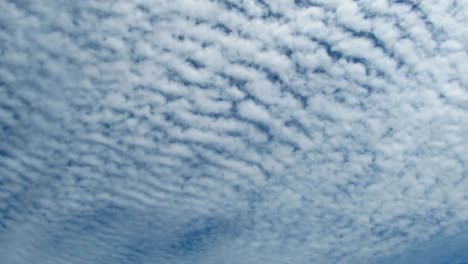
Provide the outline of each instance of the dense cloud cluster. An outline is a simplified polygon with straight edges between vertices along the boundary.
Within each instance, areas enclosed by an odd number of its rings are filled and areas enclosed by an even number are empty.
[[[274,1],[252,0],[104,0],[100,1],[28,0],[0,0],[0,263],[374,263],[419,244],[433,254],[433,239],[463,231],[468,217],[468,151],[465,138],[468,133],[468,2],[453,0],[286,0]]]

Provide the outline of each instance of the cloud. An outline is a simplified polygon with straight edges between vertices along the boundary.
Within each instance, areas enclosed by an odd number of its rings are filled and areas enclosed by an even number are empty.
[[[464,138],[468,131],[467,92],[467,5],[457,1],[196,1],[179,0],[87,1],[4,1],[0,3],[0,95],[0,261],[11,263],[221,263],[384,263],[390,261],[418,263],[427,259],[429,251],[441,261],[467,258],[458,250],[465,240],[468,203],[465,196],[467,151]]]

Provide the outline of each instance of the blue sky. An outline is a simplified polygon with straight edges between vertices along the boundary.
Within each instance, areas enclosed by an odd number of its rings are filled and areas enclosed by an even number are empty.
[[[387,0],[311,0],[297,1],[227,0],[104,0],[100,1],[22,0],[0,0],[0,231],[0,263],[16,264],[103,263],[273,263],[405,263],[468,264],[468,196],[468,150],[465,138],[468,132],[468,2],[452,0],[391,1]]]

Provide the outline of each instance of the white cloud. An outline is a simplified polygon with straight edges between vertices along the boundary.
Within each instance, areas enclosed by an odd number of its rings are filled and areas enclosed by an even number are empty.
[[[21,264],[33,260],[45,263],[220,263],[375,263],[405,259],[417,264],[424,256],[405,251],[419,244],[428,253],[447,234],[466,232],[468,202],[465,196],[467,152],[463,141],[468,131],[467,92],[467,5],[459,1],[219,1],[155,0],[70,2],[66,1],[0,1],[0,86],[0,260]],[[450,255],[442,248],[437,257]],[[463,235],[453,240],[465,242]]]
[[[267,109],[264,107],[255,103],[255,102],[251,100],[246,100],[248,101],[243,101],[239,103],[238,108],[239,113],[241,116],[253,121],[257,121],[265,124],[269,124],[270,118],[270,114],[269,114]]]

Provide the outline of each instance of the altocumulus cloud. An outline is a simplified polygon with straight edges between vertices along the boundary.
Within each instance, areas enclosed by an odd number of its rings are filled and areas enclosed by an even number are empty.
[[[447,0],[288,0],[274,1],[252,0],[136,0],[126,1],[0,0],[0,262],[5,264],[50,263],[448,263],[467,261],[468,179],[468,148],[465,138],[468,133],[468,1]]]

